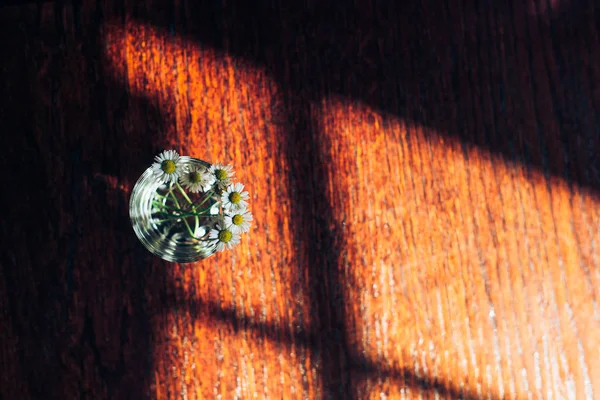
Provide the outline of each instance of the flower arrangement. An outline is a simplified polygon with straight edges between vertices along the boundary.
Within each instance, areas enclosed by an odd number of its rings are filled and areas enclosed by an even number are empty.
[[[155,157],[154,162],[138,182],[132,194],[130,213],[136,234],[149,250],[167,260],[185,262],[209,256],[215,252],[231,249],[239,243],[242,235],[250,229],[253,218],[248,205],[249,195],[243,184],[234,181],[234,171],[230,165],[216,164],[212,165],[198,159],[179,155],[175,150],[166,150]],[[183,250],[187,252],[185,256],[178,255]]]

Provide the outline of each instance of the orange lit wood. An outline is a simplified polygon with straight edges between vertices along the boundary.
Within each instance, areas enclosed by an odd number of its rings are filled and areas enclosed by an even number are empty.
[[[402,93],[411,95],[403,113],[376,106],[384,77],[364,83],[363,92],[327,92],[335,77],[326,75],[298,83],[293,62],[317,65],[303,59],[302,40],[292,49],[265,48],[281,64],[271,65],[260,56],[261,42],[243,54],[238,46],[253,20],[224,4],[237,26],[224,16],[222,40],[195,40],[192,4],[174,2],[171,28],[154,3],[120,13],[115,4],[85,4],[56,9],[53,3],[8,8],[2,15],[2,53],[13,57],[3,62],[1,122],[7,133],[0,166],[5,181],[19,196],[5,198],[9,211],[0,234],[4,248],[0,281],[0,398],[309,398],[597,398],[600,394],[600,316],[597,309],[600,282],[598,177],[586,177],[589,152],[598,149],[598,137],[590,134],[585,145],[575,133],[584,128],[599,129],[594,119],[599,97],[590,83],[600,77],[597,36],[588,36],[590,52],[582,56],[585,107],[581,121],[570,121],[555,108],[575,110],[573,92],[560,87],[559,58],[578,55],[576,46],[533,53],[513,36],[541,42],[569,27],[525,24],[536,4],[526,4],[529,16],[515,12],[515,30],[489,42],[507,47],[522,70],[511,72],[521,91],[500,97],[498,89],[470,84],[484,72],[493,75],[489,82],[509,79],[507,69],[483,68],[473,61],[473,74],[453,75],[450,59],[420,56],[436,85],[420,89],[418,73],[403,75]],[[128,197],[137,177],[163,147],[213,162],[231,163],[250,192],[255,224],[238,248],[197,263],[182,265],[166,263],[149,255],[135,237],[128,221]],[[499,139],[482,140],[493,129],[518,132],[514,159]],[[469,27],[483,15],[466,7],[448,12]],[[365,66],[374,63],[369,48],[380,46],[369,33],[356,47],[364,50]],[[414,49],[410,28],[402,24],[397,38],[400,48]],[[423,45],[445,48],[446,36],[426,32]],[[411,10],[425,23],[435,25],[436,15]],[[573,182],[560,175],[568,163]],[[572,152],[568,161],[561,160],[566,145]],[[457,86],[467,99],[452,98]],[[521,133],[543,131],[542,137]],[[272,18],[254,23],[275,24]]]

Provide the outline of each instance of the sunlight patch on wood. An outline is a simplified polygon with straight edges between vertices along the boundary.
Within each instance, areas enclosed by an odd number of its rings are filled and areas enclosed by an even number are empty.
[[[585,382],[600,382],[600,363],[591,356],[599,344],[597,308],[600,267],[596,255],[599,228],[597,216],[583,211],[600,209],[597,198],[554,177],[547,181],[544,175],[456,141],[355,104],[333,99],[323,101],[321,113],[322,150],[330,184],[327,196],[336,218],[336,233],[343,238],[339,269],[344,271],[347,329],[356,333],[357,351],[388,366],[410,366],[416,377],[424,376],[500,397],[528,394],[567,396],[568,381],[575,382],[578,395],[585,394]],[[379,382],[374,378],[357,389],[377,392],[386,386],[395,397],[404,389],[401,382]],[[590,231],[590,241],[581,240],[574,232]],[[578,343],[585,349],[586,359],[579,357]],[[570,309],[577,307],[576,320]]]
[[[281,107],[278,90],[265,71],[207,47],[202,47],[148,26],[129,23],[124,27],[112,25],[107,29],[107,53],[115,79],[123,81],[132,94],[147,98],[166,114],[168,119],[161,140],[164,146],[213,163],[230,163],[235,167],[237,180],[245,185],[250,194],[254,223],[238,248],[181,269],[174,268],[172,276],[174,311],[168,318],[188,318],[194,351],[188,354],[199,367],[195,371],[200,392],[212,396],[214,390],[225,398],[234,398],[241,389],[243,397],[262,392],[308,394],[315,386],[310,370],[310,357],[305,344],[295,343],[295,335],[289,335],[285,347],[264,336],[259,330],[249,335],[238,333],[247,328],[242,322],[235,330],[230,325],[236,320],[259,327],[275,327],[282,332],[296,332],[298,326],[310,330],[309,303],[306,298],[307,288],[301,269],[306,260],[297,254],[292,232],[294,224],[290,217],[291,200],[288,163],[281,137],[285,135],[277,121]],[[182,359],[167,355],[174,350],[181,354],[181,336],[176,335],[157,349],[157,360],[169,360],[163,364],[181,365]],[[215,312],[215,308],[234,311],[226,316]],[[172,379],[165,378],[163,385],[176,385]],[[164,320],[158,326],[170,326],[169,320]],[[210,370],[214,379],[205,379]],[[221,381],[217,390],[212,386]]]
[[[566,397],[571,389],[583,397],[588,383],[600,383],[600,361],[590,357],[600,346],[597,304],[600,271],[597,248],[600,235],[597,197],[565,182],[446,137],[443,132],[432,132],[357,104],[331,98],[314,105],[311,116],[315,117],[327,201],[334,212],[332,220],[345,307],[346,329],[351,351],[376,367],[367,376],[351,380],[358,398],[429,396],[418,388],[429,385],[441,395],[507,396]],[[232,163],[251,194],[255,225],[238,249],[190,266],[175,266],[166,285],[170,312],[155,319],[156,331],[184,323],[190,329],[158,337],[155,356],[166,378],[157,384],[157,390],[180,394],[181,384],[168,369],[186,370],[185,388],[206,396],[245,397],[255,393],[280,393],[286,398],[314,396],[320,392],[318,363],[311,353],[310,282],[306,282],[307,255],[297,251],[293,217],[294,185],[290,173],[282,95],[266,71],[246,62],[145,26],[128,23],[124,29],[115,25],[107,29],[107,54],[116,79],[124,82],[132,94],[147,98],[167,116],[160,144],[212,162]]]

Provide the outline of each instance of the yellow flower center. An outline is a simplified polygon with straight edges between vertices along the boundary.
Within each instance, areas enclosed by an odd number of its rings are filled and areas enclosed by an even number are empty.
[[[174,173],[176,169],[176,165],[174,161],[172,160],[163,160],[161,164],[161,169],[167,174],[172,174]]]
[[[222,169],[217,169],[215,172],[215,174],[216,178],[220,181],[226,180],[227,178],[227,171]]]
[[[232,237],[232,233],[228,230],[222,230],[224,231],[220,231],[218,237],[220,241],[224,243],[228,243],[231,239]]]
[[[238,204],[241,200],[241,196],[239,192],[233,192],[229,195],[229,199],[232,204]]]
[[[235,225],[241,225],[243,223],[244,219],[242,215],[236,214],[232,219],[232,223]]]
[[[199,172],[197,171],[191,171],[188,176],[190,182],[193,183],[199,183],[201,180],[201,176]]]

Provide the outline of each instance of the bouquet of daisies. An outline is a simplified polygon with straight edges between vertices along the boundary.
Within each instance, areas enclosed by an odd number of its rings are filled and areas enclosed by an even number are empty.
[[[248,206],[249,195],[243,184],[233,182],[234,171],[230,165],[216,164],[212,165],[200,160],[180,155],[175,150],[167,150],[156,156],[151,168],[154,178],[160,183],[152,200],[152,220],[165,231],[178,231],[180,236],[184,236],[186,241],[198,244],[209,253],[230,249],[240,242],[241,235],[249,230],[253,218]]]

